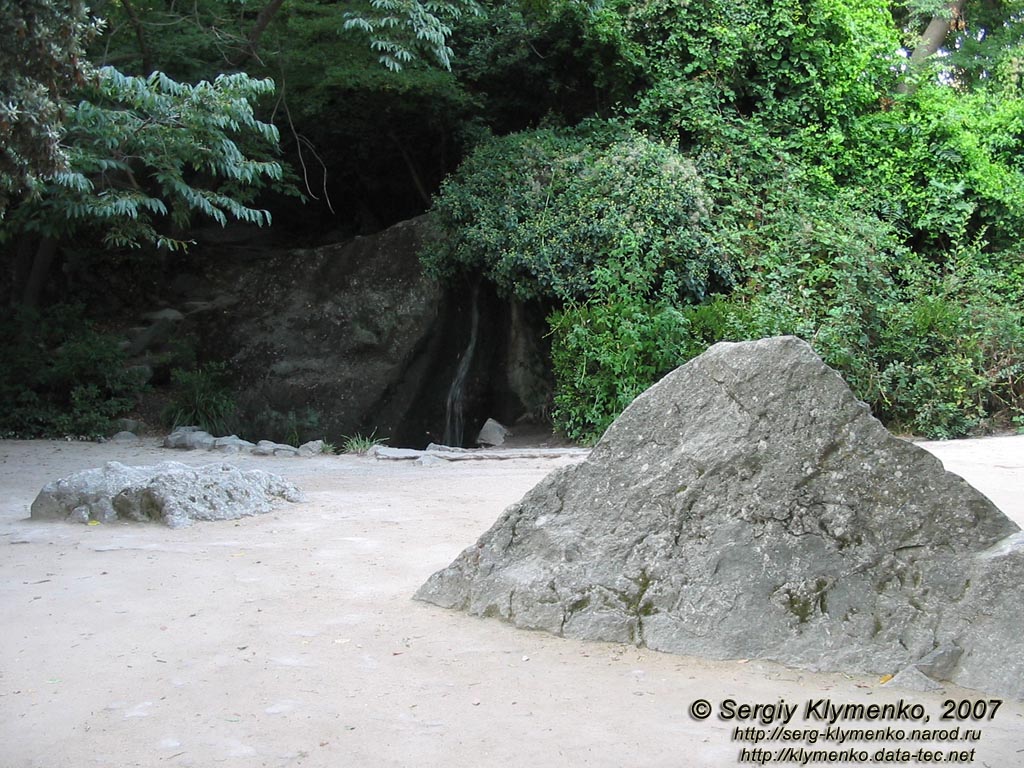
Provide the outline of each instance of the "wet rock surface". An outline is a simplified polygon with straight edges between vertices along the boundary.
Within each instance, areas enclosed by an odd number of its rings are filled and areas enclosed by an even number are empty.
[[[1024,697],[1024,640],[1020,631],[1024,588],[1024,535],[991,502],[922,449],[890,435],[833,371],[801,340],[787,337],[737,344],[719,343],[642,394],[613,424],[585,462],[554,472],[503,514],[488,532],[418,590],[418,599],[574,638],[637,643],[657,650],[719,658],[765,658],[809,669],[889,674],[908,668],[991,693]],[[939,648],[942,664],[924,663]]]

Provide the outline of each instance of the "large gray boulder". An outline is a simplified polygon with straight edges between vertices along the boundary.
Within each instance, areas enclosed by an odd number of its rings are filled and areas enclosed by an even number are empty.
[[[1017,527],[988,500],[924,450],[892,436],[802,340],[786,337],[737,344],[722,343],[670,374],[634,401],[609,429],[585,462],[554,472],[502,515],[488,532],[418,590],[418,599],[574,638],[635,643],[662,651],[719,658],[762,658],[810,669],[895,674],[941,647],[952,663],[919,667],[918,672],[939,668],[944,679],[993,693],[1024,697],[1024,538]]]
[[[116,462],[109,462],[102,467],[80,471],[45,485],[31,505],[31,518],[106,523],[120,519],[134,521],[160,521],[173,528],[187,526],[198,520],[224,520],[265,513],[271,510],[281,501],[300,501],[303,495],[294,485],[273,474],[259,470],[244,471],[229,464],[211,464],[194,467],[176,462],[165,462],[152,466],[129,466]]]

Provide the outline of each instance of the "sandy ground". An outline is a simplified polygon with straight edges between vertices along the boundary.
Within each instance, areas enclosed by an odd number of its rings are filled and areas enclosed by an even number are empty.
[[[421,583],[479,536],[503,510],[564,459],[475,462],[430,466],[347,457],[236,459],[234,463],[275,471],[302,486],[309,500],[265,516],[173,530],[154,524],[83,525],[27,521],[29,505],[44,482],[110,460],[142,465],[170,459],[204,464],[212,455],[162,450],[153,440],[138,447],[76,443],[0,441],[0,764],[3,768],[103,766],[671,766],[675,768],[740,765],[740,751],[756,745],[734,738],[735,727],[762,727],[758,721],[722,720],[726,702],[799,705],[788,726],[822,733],[818,741],[767,741],[755,746],[777,758],[779,749],[863,750],[871,762],[880,748],[907,751],[903,764],[928,763],[928,751],[975,750],[952,764],[1001,768],[1024,765],[1024,705],[1005,701],[991,720],[942,722],[945,701],[989,699],[959,688],[927,695],[881,687],[877,678],[807,673],[757,661],[716,662],[654,653],[626,646],[570,641],[444,610],[409,599]],[[805,717],[805,706],[824,697],[834,703],[922,704],[932,728],[971,727],[982,732],[978,741],[891,741],[840,745],[824,740],[825,724]],[[1024,524],[1024,437],[1007,437],[928,445],[951,469],[966,477],[1019,522]],[[907,729],[922,723],[841,721],[843,727]],[[704,722],[690,717],[690,705],[706,698],[714,714]],[[822,755],[810,764],[856,765]]]

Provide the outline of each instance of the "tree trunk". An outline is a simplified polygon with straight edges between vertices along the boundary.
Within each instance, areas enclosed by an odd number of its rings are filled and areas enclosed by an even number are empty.
[[[946,7],[946,13],[933,17],[923,34],[921,39],[911,56],[910,61],[912,66],[918,66],[937,52],[945,41],[951,28],[961,17],[965,0],[951,0]]]
[[[941,48],[954,24],[961,20],[965,0],[951,0],[947,4],[944,13],[933,17],[923,33],[921,38],[910,57],[910,66],[911,72],[917,69]],[[913,93],[914,87],[904,82],[898,88],[899,93]]]
[[[283,4],[284,0],[270,0],[260,11],[248,36],[245,49],[230,63],[235,67],[239,67],[251,58],[256,57],[260,39],[272,19]]]
[[[58,241],[51,237],[42,237],[37,246],[30,273],[22,293],[22,305],[27,308],[37,308],[58,249]]]

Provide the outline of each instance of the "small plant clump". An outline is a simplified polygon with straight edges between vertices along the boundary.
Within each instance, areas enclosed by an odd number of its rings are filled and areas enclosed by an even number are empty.
[[[74,305],[56,305],[42,312],[24,309],[0,318],[0,358],[5,362],[0,368],[0,436],[21,438],[100,437],[108,434],[113,420],[130,412],[147,386],[141,369],[128,367],[117,337],[102,333],[86,318],[82,308]]]
[[[164,419],[171,428],[186,425],[195,425],[214,435],[225,435],[231,433],[236,411],[235,400],[226,381],[226,366],[221,363],[214,363],[191,371],[179,369],[172,372],[172,382],[175,391],[171,402],[164,413]]]
[[[357,433],[351,436],[343,436],[342,449],[342,453],[352,455],[364,455],[376,446],[386,444],[388,438],[380,438],[376,437],[376,429],[368,436]]]

